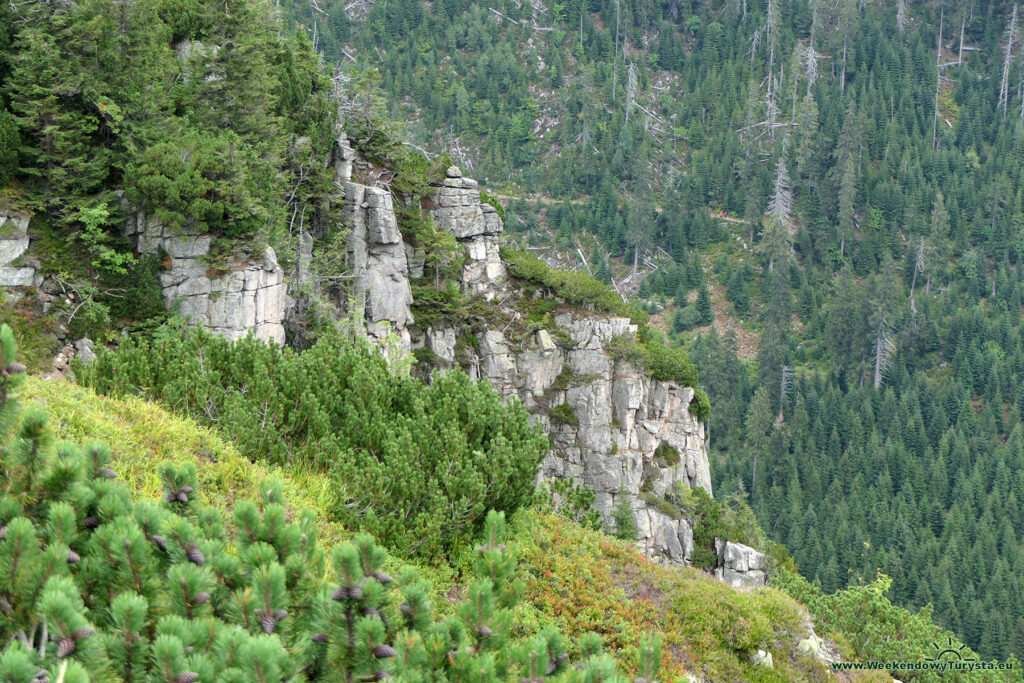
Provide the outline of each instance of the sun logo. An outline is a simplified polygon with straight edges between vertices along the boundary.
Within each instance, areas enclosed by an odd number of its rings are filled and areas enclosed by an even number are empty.
[[[932,645],[937,652],[934,657],[934,661],[975,661],[976,657],[966,657],[964,653],[970,653],[969,649],[965,644],[958,647],[954,647],[953,637],[949,637],[945,647],[933,641]]]

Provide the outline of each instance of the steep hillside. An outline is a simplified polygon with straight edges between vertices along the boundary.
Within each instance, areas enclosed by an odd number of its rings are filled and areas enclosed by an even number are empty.
[[[286,17],[316,34],[319,48],[347,74],[381,82],[390,116],[405,122],[406,140],[446,147],[506,206],[506,230],[550,262],[588,272],[636,296],[658,326],[690,351],[715,408],[707,424],[715,493],[745,492],[772,537],[790,547],[804,575],[828,591],[872,581],[879,570],[892,577],[896,602],[915,608],[933,605],[935,618],[993,657],[1024,656],[1021,592],[1021,353],[1024,126],[1024,62],[1020,10],[1011,2],[714,2],[407,2],[392,12],[381,3],[333,4],[320,14],[303,3],[284,4]]]
[[[819,621],[818,632],[843,644],[830,646],[832,655],[850,659],[928,656],[929,639],[946,640],[947,634],[933,628],[917,631],[919,620],[883,601],[865,613],[863,597],[852,593],[812,608],[812,612],[780,591],[741,593],[701,572],[657,567],[628,544],[582,528],[561,516],[527,511],[511,525],[512,539],[521,548],[518,575],[525,583],[525,600],[514,612],[513,634],[523,640],[552,625],[568,636],[570,653],[578,653],[578,636],[596,631],[627,670],[635,670],[640,636],[652,629],[664,635],[664,672],[671,678],[692,671],[698,679],[785,681],[827,679],[825,667],[796,648],[809,631],[811,614]],[[318,535],[327,547],[352,535],[329,520],[330,490],[300,470],[252,465],[215,433],[142,400],[105,398],[64,381],[30,378],[21,391],[27,402],[46,406],[59,437],[78,441],[99,439],[113,444],[113,469],[142,497],[154,497],[160,490],[158,464],[168,460],[197,466],[199,502],[229,514],[237,500],[256,496],[262,483],[273,477],[283,481],[285,501],[294,514],[306,509],[316,514]],[[417,570],[434,584],[433,600],[440,614],[449,613],[458,594],[443,587],[467,581],[469,564],[460,560],[451,568],[419,563]],[[749,656],[759,648],[774,653],[775,668],[769,669],[750,663]],[[904,649],[884,650],[884,636],[900,634]],[[812,588],[803,587],[805,599],[824,600]],[[877,679],[866,674],[844,680],[888,680],[880,672]],[[389,570],[399,574],[403,562],[390,562]]]
[[[604,4],[365,3],[275,7],[262,0],[180,4],[161,0],[90,0],[59,5],[33,0],[0,8],[0,319],[13,325],[32,369],[66,371],[69,357],[94,360],[111,395],[146,394],[215,427],[255,462],[285,466],[298,495],[399,547],[418,533],[452,558],[484,524],[488,506],[529,515],[535,462],[547,476],[576,479],[577,517],[634,541],[662,563],[733,570],[715,536],[755,545],[777,563],[768,570],[827,627],[848,632],[854,657],[922,657],[937,637],[1009,661],[1024,654],[1021,517],[1024,492],[1021,187],[1024,152],[1021,51],[1012,6],[999,2],[882,6],[853,2]],[[747,655],[761,642],[776,648],[784,676],[819,675],[790,658],[794,605],[774,592],[737,597],[716,584],[691,595],[720,592],[726,613],[765,610],[754,640],[710,630],[686,635],[717,653],[718,676],[754,676]],[[386,356],[347,357],[348,372],[326,341],[370,337]],[[354,378],[367,434],[334,390]],[[175,335],[182,318],[212,330],[220,342]],[[770,539],[788,545],[796,567],[744,515],[746,496]],[[350,480],[368,481],[369,502],[336,496]],[[481,423],[455,411],[467,396],[494,418]],[[580,561],[615,563],[615,553],[587,534],[593,553]],[[426,442],[438,423],[455,458]],[[308,36],[280,24],[313,15]],[[153,495],[156,483],[140,464],[137,484]],[[332,72],[319,60],[317,46],[345,65]],[[530,431],[521,403],[551,439]],[[248,477],[234,464],[214,478]],[[524,249],[501,248],[506,229]],[[742,330],[723,338],[714,322]]]

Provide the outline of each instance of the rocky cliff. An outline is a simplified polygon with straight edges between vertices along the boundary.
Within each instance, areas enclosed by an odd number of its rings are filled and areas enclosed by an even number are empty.
[[[476,379],[487,379],[504,397],[519,399],[550,434],[552,448],[542,467],[541,477],[574,479],[595,491],[595,505],[608,523],[623,497],[634,511],[642,546],[649,554],[671,563],[687,563],[694,547],[691,527],[668,501],[687,486],[711,490],[704,424],[689,410],[695,389],[673,382],[654,379],[632,360],[609,351],[613,340],[636,337],[637,327],[627,318],[583,310],[559,299],[558,292],[540,292],[513,277],[499,252],[503,225],[496,208],[481,200],[477,183],[453,167],[419,201],[440,231],[450,232],[465,253],[456,279],[459,299],[486,310],[485,319],[442,314],[419,315],[414,290],[438,292],[424,284],[424,253],[401,231],[390,189],[374,180],[374,170],[341,136],[331,158],[335,173],[335,203],[343,201],[342,220],[347,233],[344,280],[351,284],[333,293],[338,310],[355,303],[370,338],[391,340],[420,361],[415,371],[424,375],[460,366]],[[154,216],[135,211],[124,228],[139,253],[161,255],[160,286],[167,308],[232,340],[248,334],[283,345],[289,316],[301,316],[303,291],[316,283],[311,271],[315,237],[302,233],[289,277],[271,248],[242,250],[227,259],[211,255],[212,237],[195,230],[166,227]],[[38,286],[40,280],[28,254],[27,218],[11,215],[0,223],[0,284],[10,287]],[[542,323],[527,323],[525,311],[543,300],[549,313]]]
[[[251,331],[259,338],[279,344],[284,344],[285,277],[273,250],[266,247],[258,258],[245,254],[239,254],[226,261],[211,262],[209,255],[212,237],[197,230],[167,228],[154,216],[139,212],[126,222],[125,235],[135,240],[137,251],[143,254],[159,254],[163,256],[165,269],[160,276],[163,295],[168,309],[176,311],[185,318],[231,339],[242,338]]]
[[[504,311],[509,321],[500,328],[454,320],[416,321],[411,282],[423,276],[423,258],[400,232],[390,194],[383,188],[364,185],[352,179],[361,162],[343,137],[337,144],[334,162],[350,228],[348,255],[356,293],[371,337],[393,332],[410,351],[429,350],[430,366],[441,369],[460,366],[476,379],[487,379],[503,396],[520,399],[551,435],[552,449],[541,470],[544,477],[572,478],[590,487],[596,494],[595,505],[607,520],[623,495],[635,512],[643,547],[649,554],[680,565],[689,560],[693,543],[692,528],[664,500],[681,486],[711,489],[704,425],[688,410],[694,389],[654,379],[631,362],[614,357],[606,348],[615,337],[636,336],[637,328],[626,318],[592,314],[561,305],[553,317],[554,329],[523,330],[514,303],[529,296],[510,275],[499,253],[503,224],[494,207],[481,201],[477,183],[452,166],[423,203],[440,230],[450,231],[465,249],[460,282],[464,294],[485,298]]]

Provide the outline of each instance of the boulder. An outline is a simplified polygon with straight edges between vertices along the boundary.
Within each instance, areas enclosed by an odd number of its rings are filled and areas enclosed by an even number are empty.
[[[87,363],[95,359],[96,355],[93,350],[93,341],[87,338],[81,338],[83,339],[76,340],[73,345],[77,353],[78,358]]]
[[[718,566],[715,571],[715,576],[721,580],[737,588],[753,588],[767,586],[766,563],[765,556],[752,548],[742,544],[716,539],[716,547],[718,558]]]

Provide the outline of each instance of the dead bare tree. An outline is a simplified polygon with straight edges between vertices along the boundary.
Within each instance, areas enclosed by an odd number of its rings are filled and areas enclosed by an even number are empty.
[[[1001,105],[1004,121],[1006,117],[1009,97],[1009,80],[1010,72],[1014,56],[1014,48],[1017,41],[1016,28],[1018,9],[1017,5],[1015,4],[1012,11],[1010,22],[1006,31],[1006,39],[1003,50],[1004,55],[1004,59],[1000,89],[999,102],[999,107]]]
[[[873,382],[876,390],[881,387],[886,372],[891,364],[891,356],[895,352],[896,346],[891,334],[886,318],[883,314],[879,319],[874,345],[874,373]]]

